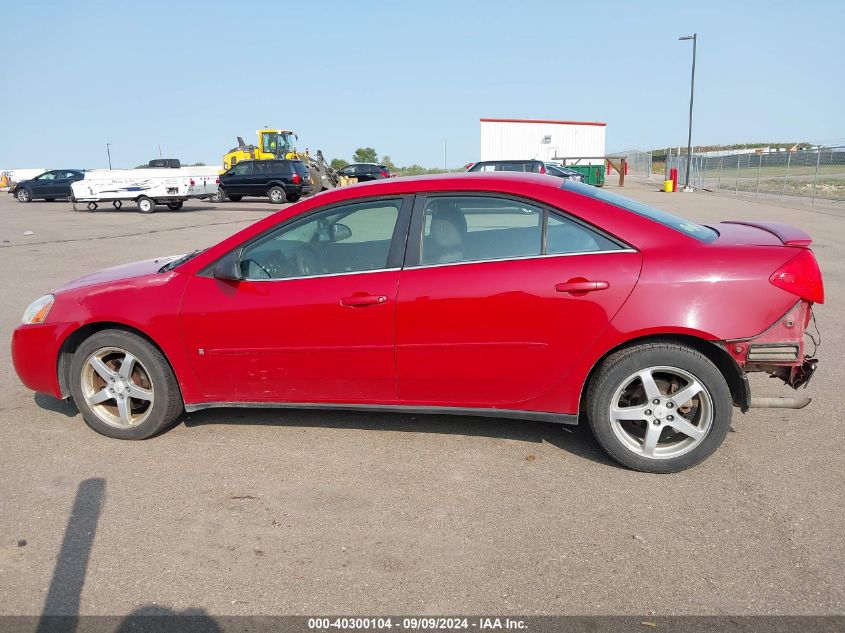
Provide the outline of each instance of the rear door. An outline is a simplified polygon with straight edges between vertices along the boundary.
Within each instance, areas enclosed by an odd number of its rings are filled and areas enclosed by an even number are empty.
[[[70,185],[74,181],[78,179],[77,172],[65,170],[56,171],[57,177],[54,182],[52,193],[58,197],[69,197],[71,193]]]
[[[405,402],[434,406],[462,406],[555,411],[557,389],[580,389],[580,384],[566,384],[567,372],[603,331],[634,286],[640,270],[640,253],[563,213],[529,201],[487,194],[418,197],[397,304],[397,372],[400,398]],[[593,292],[587,289],[592,281],[598,284]]]
[[[279,170],[279,164],[284,161],[265,160],[252,162],[251,174],[244,176],[244,194],[252,196],[262,196],[266,195],[269,181],[272,173]]]

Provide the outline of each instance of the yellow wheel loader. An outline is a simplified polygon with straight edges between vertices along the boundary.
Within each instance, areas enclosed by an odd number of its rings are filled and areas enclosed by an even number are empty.
[[[298,136],[290,130],[264,128],[257,131],[258,145],[247,145],[241,137],[237,137],[238,146],[230,150],[223,156],[223,168],[225,172],[239,162],[245,160],[266,160],[279,159],[302,160],[308,168],[311,177],[314,193],[326,189],[335,188],[338,184],[338,175],[326,162],[320,149],[313,158],[308,151],[300,152],[294,147],[294,141],[298,140]]]

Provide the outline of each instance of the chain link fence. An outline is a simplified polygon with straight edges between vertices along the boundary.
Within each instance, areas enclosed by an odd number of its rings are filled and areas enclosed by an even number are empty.
[[[716,155],[693,154],[690,166],[690,183],[694,188],[715,191],[732,192],[736,195],[743,194],[776,196],[780,197],[793,196],[807,198],[813,203],[817,200],[845,201],[845,146],[790,151],[770,151],[758,153],[736,153]],[[685,184],[687,161],[687,155],[670,154],[666,160],[665,174],[667,178],[671,168],[678,168],[679,188]]]
[[[653,168],[652,155],[650,152],[642,152],[638,150],[627,150],[629,151],[619,152],[609,155],[609,158],[626,158],[628,166],[628,173],[647,177],[651,177]]]

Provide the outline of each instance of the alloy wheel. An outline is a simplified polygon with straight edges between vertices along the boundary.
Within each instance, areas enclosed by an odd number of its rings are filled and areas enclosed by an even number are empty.
[[[704,384],[692,374],[677,367],[657,366],[646,368],[630,376],[620,384],[612,397],[609,412],[612,431],[627,449],[643,457],[651,459],[671,459],[689,452],[702,442],[713,425],[714,415],[713,399]]]
[[[128,429],[143,423],[151,413],[154,401],[154,389],[149,372],[135,356],[126,350],[115,347],[104,347],[93,353],[85,362],[81,375],[81,389],[86,402],[96,416],[106,424],[121,429]]]

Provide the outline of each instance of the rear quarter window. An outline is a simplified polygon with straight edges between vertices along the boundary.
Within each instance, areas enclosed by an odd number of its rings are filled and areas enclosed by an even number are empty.
[[[712,242],[718,238],[718,234],[715,230],[703,225],[698,224],[680,217],[668,212],[622,196],[605,191],[597,187],[566,179],[561,186],[561,189],[574,192],[612,205],[659,223],[703,242]]]

